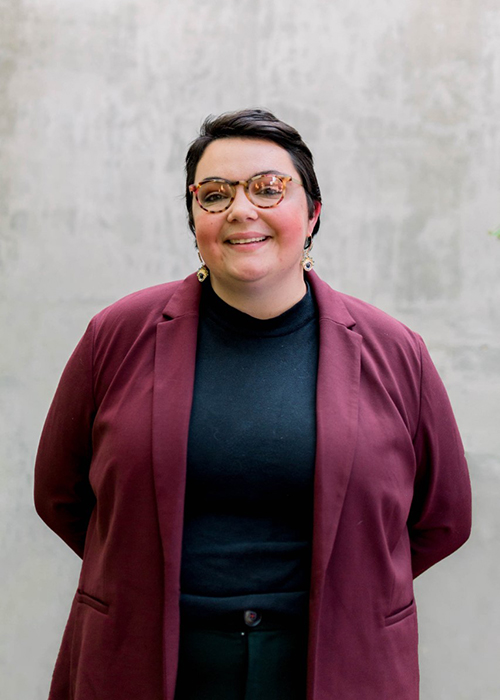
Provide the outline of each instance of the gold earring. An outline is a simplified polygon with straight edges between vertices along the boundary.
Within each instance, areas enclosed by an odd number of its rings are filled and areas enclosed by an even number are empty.
[[[301,263],[304,271],[309,272],[311,271],[314,265],[314,261],[310,255],[313,245],[313,241],[312,236],[308,236],[305,242],[303,255]]]
[[[199,282],[202,283],[208,278],[209,274],[209,270],[206,265],[198,249],[198,256],[201,263],[201,265],[197,271],[196,275]]]

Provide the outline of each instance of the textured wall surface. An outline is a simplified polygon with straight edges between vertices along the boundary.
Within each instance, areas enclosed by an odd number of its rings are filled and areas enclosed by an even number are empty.
[[[228,0],[201,3],[193,0],[85,0],[0,0],[0,505],[0,653],[1,695],[4,700],[44,700],[79,569],[77,558],[37,519],[32,506],[32,464],[43,420],[64,363],[94,312],[132,290],[186,275],[198,265],[183,208],[183,156],[205,115],[248,106],[266,106],[297,127],[314,151],[324,199],[322,226],[315,249],[318,270],[334,287],[371,301],[423,334],[452,399],[469,458],[475,498],[474,534],[466,547],[417,581],[423,700],[499,700],[498,653],[499,648],[500,516],[500,241],[487,233],[500,225],[500,8],[498,0],[352,0],[348,3]]]

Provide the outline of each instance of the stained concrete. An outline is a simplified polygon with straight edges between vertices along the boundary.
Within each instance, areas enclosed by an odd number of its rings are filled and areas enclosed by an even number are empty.
[[[324,199],[322,226],[314,251],[318,270],[334,287],[363,298],[398,317],[423,335],[450,393],[470,460],[475,502],[474,533],[468,546],[417,580],[423,700],[496,700],[500,695],[497,657],[500,646],[499,559],[500,435],[498,401],[500,393],[500,241],[487,234],[500,225],[500,7],[497,0],[398,0],[351,1],[347,3],[229,0],[214,2],[138,0],[74,3],[63,0],[0,0],[0,310],[2,349],[0,360],[0,547],[1,565],[0,590],[2,698],[43,700],[78,573],[78,559],[37,520],[32,507],[32,465],[42,423],[62,367],[93,313],[129,291],[188,274],[198,265],[183,208],[183,156],[205,115],[246,106],[266,106],[297,127],[314,151]]]

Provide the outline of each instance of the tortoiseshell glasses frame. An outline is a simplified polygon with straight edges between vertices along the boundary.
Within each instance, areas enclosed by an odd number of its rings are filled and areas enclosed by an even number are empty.
[[[209,213],[220,213],[229,209],[235,199],[237,186],[242,185],[249,201],[259,208],[266,209],[278,206],[284,200],[287,182],[293,182],[302,186],[301,182],[290,176],[271,172],[258,174],[247,180],[230,181],[223,178],[208,178],[197,184],[190,185],[189,190],[195,197],[200,207]]]

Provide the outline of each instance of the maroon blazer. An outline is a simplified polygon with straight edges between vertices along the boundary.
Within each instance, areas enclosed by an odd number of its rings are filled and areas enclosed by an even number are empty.
[[[43,430],[36,463],[35,502],[39,515],[83,560],[81,575],[53,676],[49,700],[174,700],[178,649],[180,564],[188,429],[193,390],[200,287],[194,274],[183,281],[165,284],[130,295],[99,313],[92,321],[65,368]],[[459,547],[468,538],[470,527],[470,487],[464,452],[447,395],[420,337],[371,305],[334,291],[312,272],[309,277],[319,310],[320,342],[317,393],[317,434],[307,700],[417,700],[418,694],[417,624],[412,579]]]

